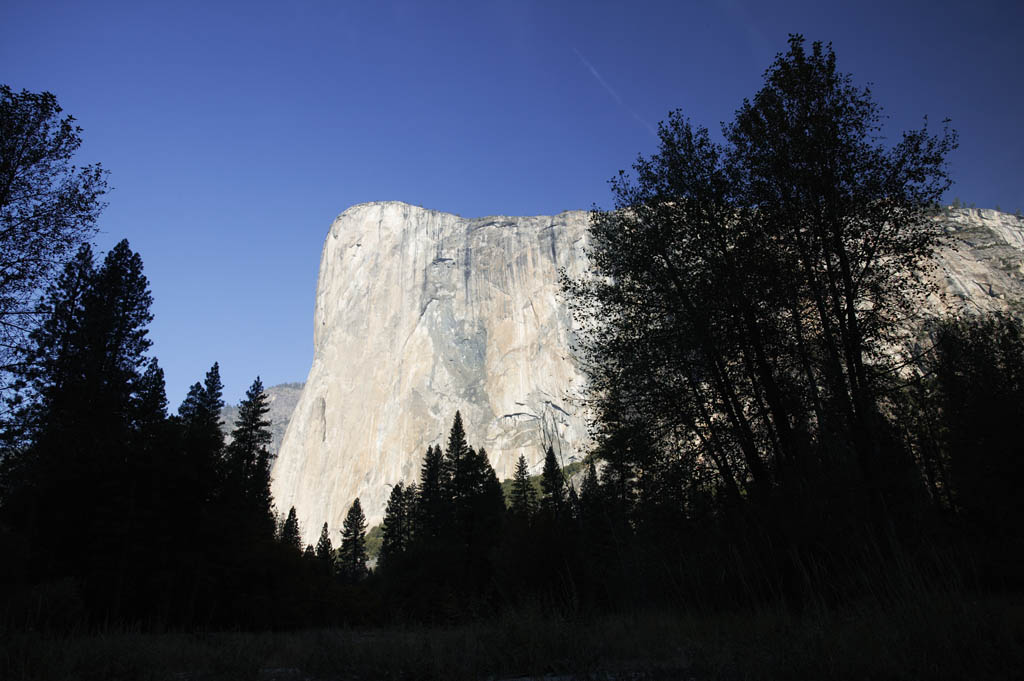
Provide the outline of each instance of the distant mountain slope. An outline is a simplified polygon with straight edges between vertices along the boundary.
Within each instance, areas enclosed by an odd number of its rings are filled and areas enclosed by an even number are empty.
[[[271,422],[272,441],[271,446],[271,454],[276,457],[292,414],[305,384],[301,382],[291,382],[268,387],[264,390],[268,394],[270,410],[268,416]],[[226,405],[221,414],[224,429],[228,442],[238,415],[238,405]]]

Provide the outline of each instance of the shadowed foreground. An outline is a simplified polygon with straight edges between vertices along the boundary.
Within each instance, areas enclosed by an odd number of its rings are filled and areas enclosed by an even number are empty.
[[[485,623],[440,628],[340,629],[282,633],[141,634],[132,632],[63,637],[19,634],[0,644],[0,677],[13,681],[33,679],[265,679],[269,680],[414,679],[734,679],[814,678],[819,679],[1011,679],[1024,664],[1024,604],[1018,599],[977,601],[946,596],[902,603],[883,610],[872,606],[840,612],[805,612],[797,617],[775,609],[695,617],[653,612],[579,622],[522,611]]]

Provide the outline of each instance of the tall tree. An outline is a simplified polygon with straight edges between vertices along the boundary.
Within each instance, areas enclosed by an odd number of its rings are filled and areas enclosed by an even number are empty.
[[[938,414],[937,436],[940,453],[934,464],[938,469],[936,486],[950,495],[953,509],[973,525],[972,531],[1017,537],[1024,517],[1019,497],[1019,486],[1024,473],[1024,460],[1018,427],[1024,420],[1024,323],[1017,319],[1002,315],[956,317],[941,321],[935,330],[934,353],[928,359],[925,367],[930,385],[930,399],[920,405],[927,414]]]
[[[444,453],[443,480],[447,485],[445,492],[447,497],[453,501],[463,498],[468,493],[466,473],[470,464],[470,448],[467,442],[460,412],[457,410],[450,430],[446,449]]]
[[[207,373],[203,383],[196,382],[190,388],[178,411],[176,421],[180,427],[182,435],[182,467],[185,472],[184,484],[187,501],[184,509],[195,523],[204,522],[203,516],[209,514],[210,505],[222,490],[224,437],[221,429],[220,412],[223,407],[222,390],[219,374],[219,365],[215,362]]]
[[[90,247],[84,245],[43,299],[44,322],[33,331],[22,374],[26,381],[15,429],[21,443],[5,461],[3,510],[8,522],[24,537],[35,562],[33,569],[38,578],[70,573],[86,579],[98,606],[116,611],[128,586],[123,579],[132,534],[140,530],[138,521],[147,516],[142,478],[148,454],[140,448],[146,443],[141,432],[161,418],[164,401],[159,370],[145,354],[151,345],[146,334],[152,300],[139,256],[123,240],[108,252],[100,268],[95,267]],[[52,537],[65,537],[60,548],[52,544]],[[65,560],[67,554],[80,557],[73,565]],[[65,529],[73,522],[77,530],[69,535]]]
[[[416,527],[415,533],[418,540],[428,541],[436,538],[440,535],[448,505],[446,494],[447,486],[445,479],[443,454],[440,446],[428,447],[421,469],[419,489],[416,501],[415,521]]]
[[[594,460],[592,459],[588,462],[587,471],[581,484],[580,497],[581,515],[584,521],[592,519],[597,513],[599,509],[601,501],[601,494],[600,485]]]
[[[564,283],[581,330],[582,350],[590,368],[599,441],[609,446],[637,443],[637,455],[662,457],[642,463],[644,468],[666,470],[681,459],[692,485],[714,480],[714,497],[726,502],[763,497],[772,486],[800,478],[820,465],[848,460],[870,479],[888,447],[880,402],[886,394],[885,377],[893,375],[886,358],[916,295],[924,289],[921,274],[943,233],[928,213],[949,184],[944,159],[957,143],[952,131],[933,136],[926,128],[906,134],[892,149],[881,147],[880,110],[868,90],[855,88],[850,77],[837,71],[832,49],[816,43],[808,54],[799,35],[792,37],[788,53],[777,56],[755,98],[743,104],[720,145],[676,111],[659,127],[660,153],[634,164],[635,179],[623,173],[612,182],[617,206],[592,214],[590,257],[596,276]]]
[[[410,515],[410,508],[403,483],[399,482],[393,486],[386,506],[383,524],[383,534],[379,557],[380,564],[385,567],[392,562],[406,550],[408,546]]]
[[[292,505],[280,532],[280,540],[283,545],[293,549],[297,553],[302,551],[301,536],[296,510]]]
[[[529,520],[533,514],[536,503],[536,492],[531,481],[525,457],[521,454],[517,461],[512,483],[509,510],[514,516],[524,520]]]
[[[323,565],[328,574],[333,573],[334,567],[335,553],[329,536],[328,525],[325,521],[319,539],[315,549],[315,556]]]
[[[102,199],[106,191],[106,173],[99,164],[76,167],[71,161],[81,144],[81,128],[75,125],[73,116],[60,117],[62,110],[52,93],[16,92],[6,85],[0,85],[0,395],[10,387],[10,379],[22,360],[21,353],[33,345],[27,335],[40,318],[34,304],[41,290],[59,274],[62,268],[96,232],[95,222],[104,206]]]
[[[565,480],[562,471],[552,447],[548,447],[545,458],[541,479],[541,496],[539,504],[541,513],[549,520],[556,520],[561,518],[565,512],[566,498]]]
[[[368,558],[366,548],[366,521],[361,507],[360,500],[356,498],[349,510],[344,521],[342,535],[342,542],[338,552],[338,573],[347,582],[354,583],[363,579],[368,573],[367,562]]]
[[[269,539],[273,533],[272,497],[270,490],[270,455],[268,449],[272,436],[269,429],[271,424],[265,417],[269,410],[268,399],[258,376],[246,393],[245,397],[239,405],[238,415],[232,435],[232,440],[225,453],[225,482],[233,503],[241,506],[248,521],[260,528],[256,533]]]

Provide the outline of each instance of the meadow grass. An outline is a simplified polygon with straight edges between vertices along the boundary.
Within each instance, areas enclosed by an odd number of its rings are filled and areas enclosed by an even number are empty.
[[[814,609],[796,613],[782,607],[705,614],[653,611],[589,618],[558,616],[526,608],[487,621],[444,627],[423,626],[268,632],[151,633],[122,631],[100,634],[55,636],[28,632],[9,633],[0,646],[0,677],[8,681],[83,679],[217,680],[222,679],[315,680],[370,679],[680,679],[711,680],[766,679],[1014,679],[1024,667],[1024,601],[1020,597],[971,599],[961,594],[931,595],[928,599],[911,598],[884,606],[873,603],[847,605],[842,610]]]

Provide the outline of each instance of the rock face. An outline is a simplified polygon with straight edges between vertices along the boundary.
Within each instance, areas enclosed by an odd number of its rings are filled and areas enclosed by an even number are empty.
[[[559,290],[558,270],[578,276],[587,268],[583,251],[588,214],[570,211],[551,217],[493,217],[469,219],[394,202],[356,205],[340,215],[332,225],[323,250],[316,298],[314,362],[290,423],[273,472],[273,492],[279,511],[294,505],[304,526],[304,541],[313,541],[324,521],[337,532],[353,499],[359,497],[371,525],[380,521],[392,483],[416,481],[426,446],[443,443],[455,411],[461,409],[470,445],[485,447],[499,478],[511,477],[516,458],[523,453],[534,471],[541,465],[545,448],[551,443],[566,464],[583,454],[588,441],[578,399],[583,376],[570,358],[571,321]],[[934,276],[942,293],[929,300],[926,311],[960,310],[1021,312],[1024,289],[1024,219],[988,210],[947,209],[937,218],[950,236],[950,247],[940,252]]]
[[[950,246],[939,253],[936,277],[942,296],[933,296],[928,305],[932,312],[948,311],[987,312],[1002,311],[1020,315],[1024,312],[1024,218],[986,209],[947,209],[939,219],[950,237]]]
[[[547,445],[552,445],[566,463],[580,455],[586,440],[586,427],[574,402],[582,377],[569,355],[571,322],[557,282],[560,268],[577,277],[584,268],[583,246],[588,218],[586,212],[565,212],[556,216],[463,218],[394,201],[355,205],[334,220],[322,252],[315,311],[315,351],[313,364],[273,469],[273,493],[279,511],[295,505],[308,542],[325,521],[333,531],[339,529],[350,504],[358,496],[371,525],[380,521],[392,483],[416,481],[426,447],[443,443],[457,409],[461,411],[471,446],[485,448],[499,478],[510,477],[521,453],[533,467],[540,467]]]

